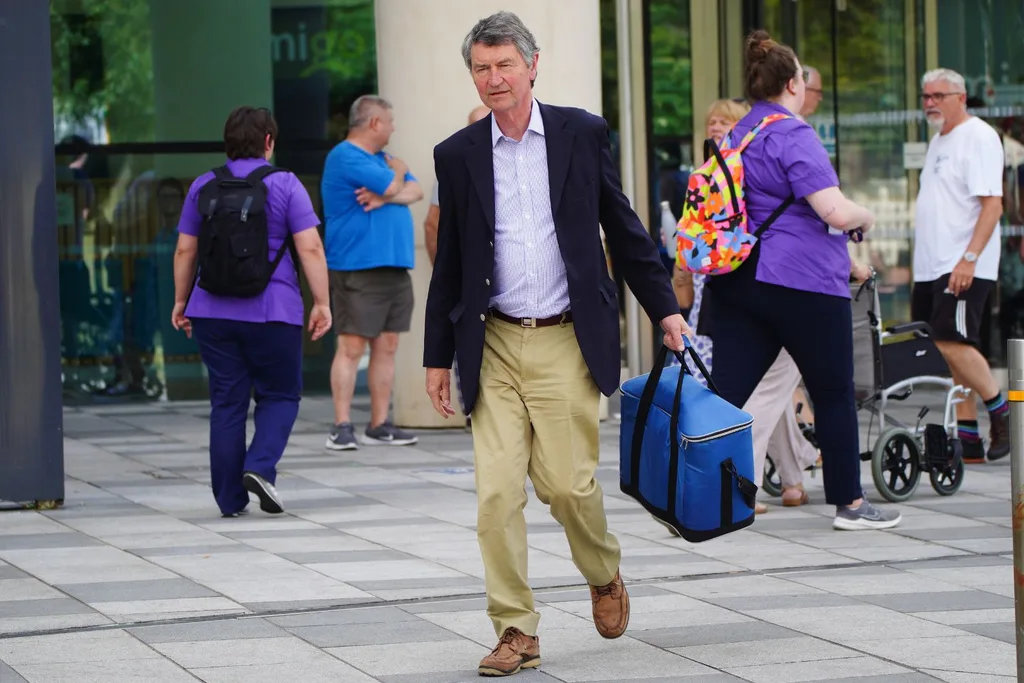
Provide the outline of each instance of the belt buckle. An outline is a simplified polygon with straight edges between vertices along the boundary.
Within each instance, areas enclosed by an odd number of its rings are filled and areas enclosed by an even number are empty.
[[[537,323],[536,318],[527,318],[523,317],[525,318],[521,318],[521,323],[522,327],[527,328],[537,328]]]

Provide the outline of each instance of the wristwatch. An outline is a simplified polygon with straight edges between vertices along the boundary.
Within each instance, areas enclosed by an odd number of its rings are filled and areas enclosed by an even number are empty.
[[[967,262],[972,264],[976,262],[978,257],[976,253],[969,251],[964,253],[962,258]]]

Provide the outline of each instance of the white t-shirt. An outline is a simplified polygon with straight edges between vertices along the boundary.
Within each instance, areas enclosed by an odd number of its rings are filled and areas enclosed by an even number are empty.
[[[433,185],[432,194],[430,202],[432,206],[439,206],[439,185],[436,179]]]
[[[917,197],[913,270],[914,282],[930,282],[950,273],[968,249],[981,208],[980,196],[1002,196],[1004,156],[1003,147],[999,134],[981,119],[972,116],[945,135],[937,134],[930,141],[924,166],[920,174],[920,189]],[[976,262],[975,276],[982,279],[997,280],[1001,240],[999,224]]]

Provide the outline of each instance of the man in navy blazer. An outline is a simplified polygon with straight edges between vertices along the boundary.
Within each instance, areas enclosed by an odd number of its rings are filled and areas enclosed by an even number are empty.
[[[540,664],[537,615],[527,577],[526,503],[525,478],[529,475],[538,497],[565,528],[574,562],[591,586],[595,624],[602,637],[616,638],[626,630],[630,603],[619,573],[620,548],[608,530],[601,489],[594,476],[598,461],[598,394],[615,392],[620,378],[619,310],[602,243],[601,225],[616,262],[645,311],[664,328],[666,345],[680,351],[684,334],[689,334],[653,240],[623,196],[604,120],[579,109],[540,104],[532,96],[539,52],[533,35],[513,13],[501,12],[479,21],[464,41],[463,55],[482,101],[493,113],[453,135],[434,149],[440,204],[437,253],[426,306],[424,351],[427,391],[438,413],[452,415],[449,367],[458,353],[462,395],[471,414],[478,504],[478,537],[483,558],[489,614],[500,642],[479,667],[481,675],[509,675]]]

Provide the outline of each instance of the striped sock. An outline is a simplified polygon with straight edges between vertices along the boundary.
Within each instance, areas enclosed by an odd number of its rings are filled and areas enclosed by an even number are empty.
[[[963,420],[958,422],[958,437],[961,441],[970,442],[976,442],[980,441],[980,436],[978,422],[975,420]]]
[[[1001,416],[1007,413],[1009,409],[1007,402],[1000,391],[993,399],[983,401],[991,417],[992,416]]]

